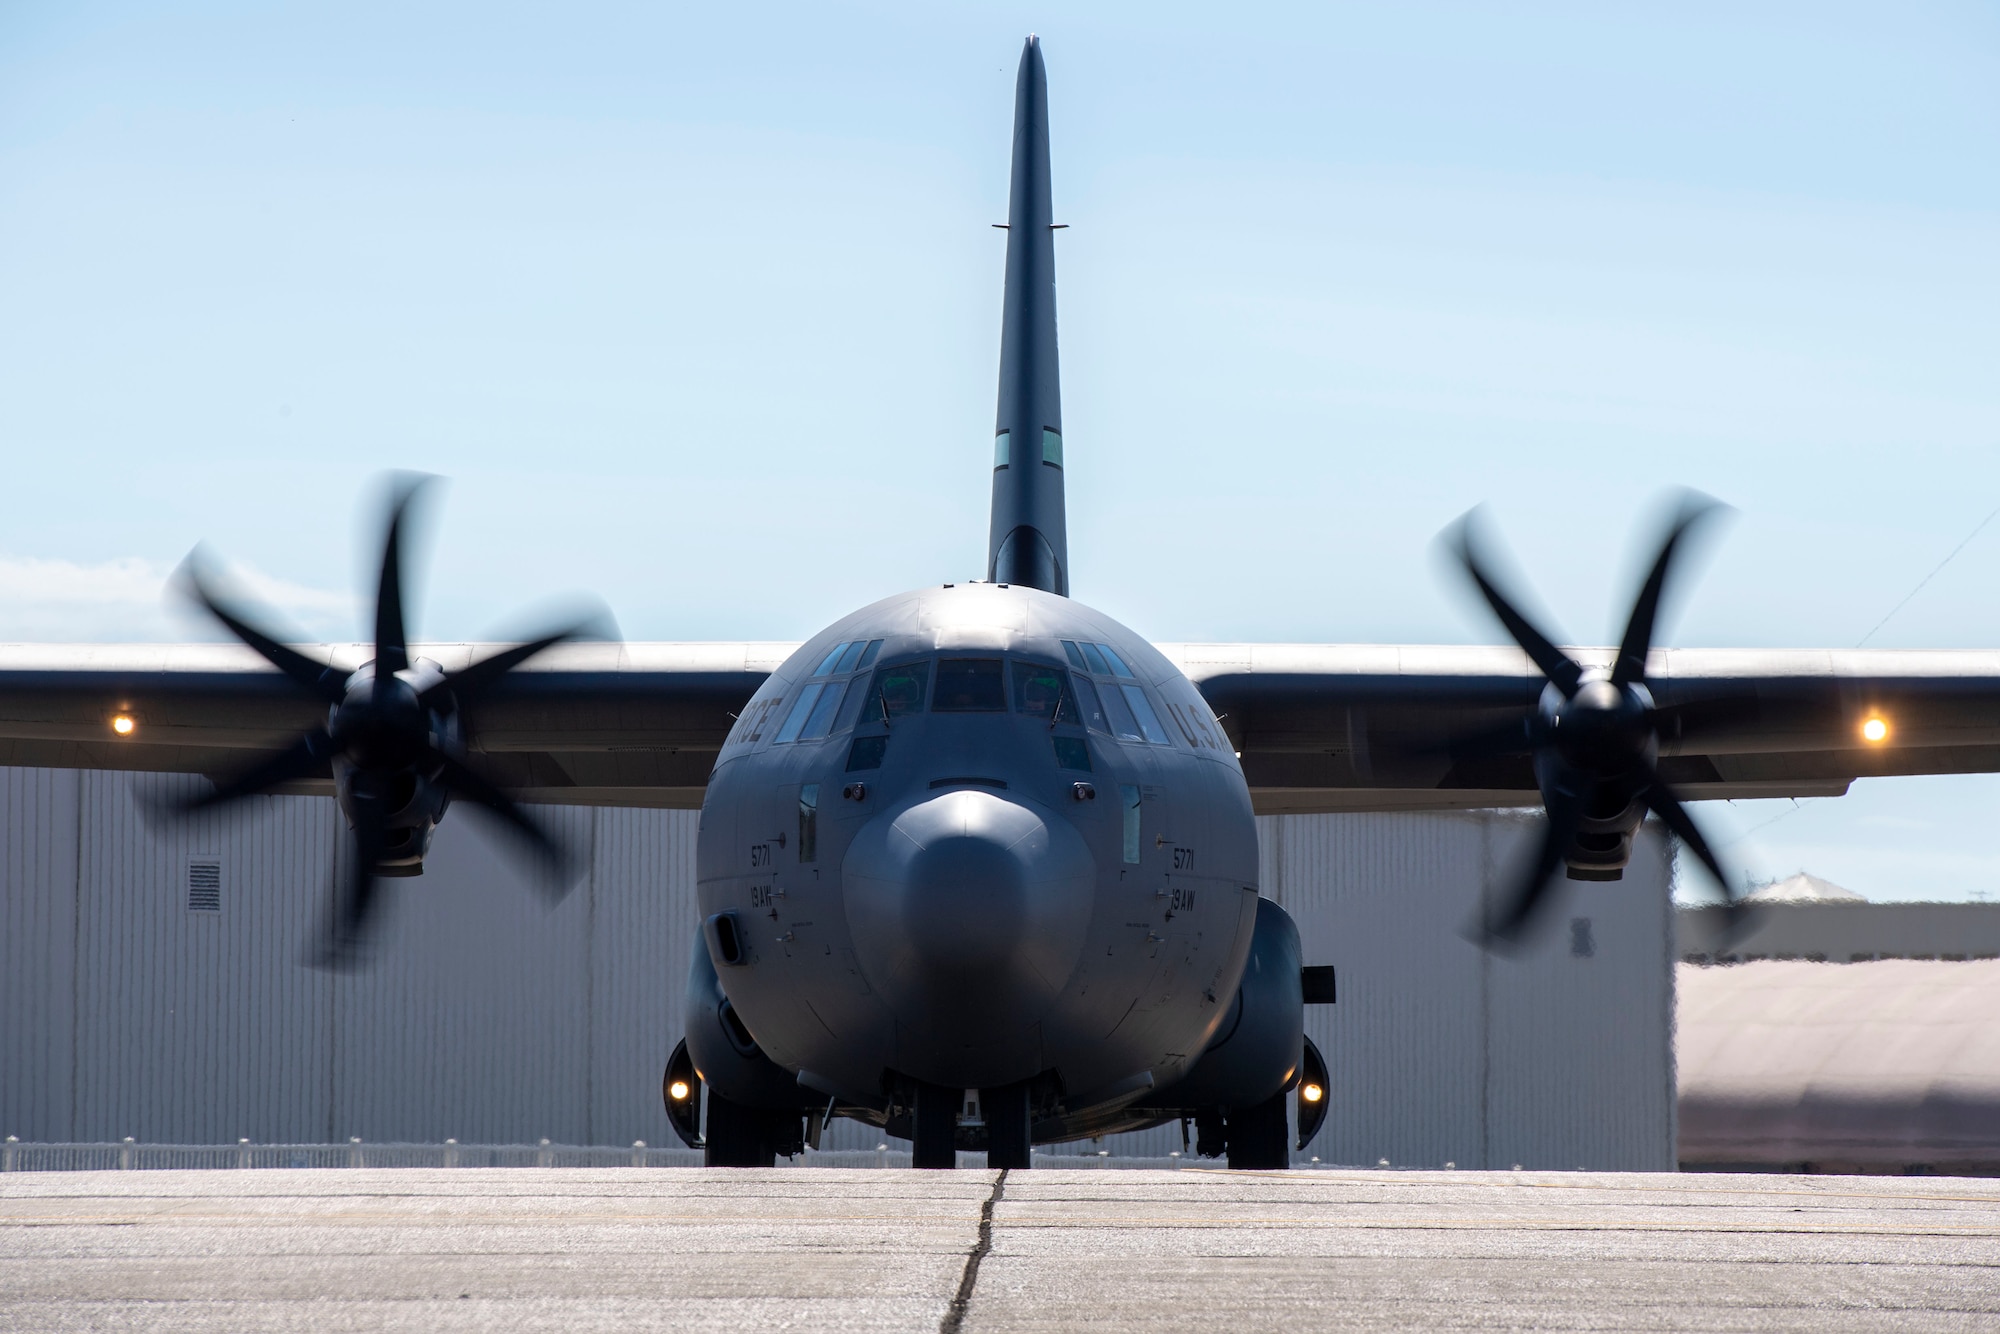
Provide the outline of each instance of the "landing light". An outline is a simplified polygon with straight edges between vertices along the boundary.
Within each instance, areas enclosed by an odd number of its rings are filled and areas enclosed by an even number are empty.
[[[687,1099],[691,1091],[689,1084],[681,1080],[675,1080],[670,1084],[669,1095],[676,1101],[682,1101]]]
[[[136,723],[133,717],[128,714],[121,713],[113,717],[110,725],[115,734],[122,736],[129,736],[135,731]]]
[[[1324,1096],[1324,1090],[1319,1084],[1308,1082],[1302,1086],[1301,1095],[1307,1103],[1318,1103]]]
[[[1887,721],[1879,716],[1870,716],[1862,725],[1861,732],[1864,739],[1871,743],[1881,743],[1888,737],[1889,729]]]

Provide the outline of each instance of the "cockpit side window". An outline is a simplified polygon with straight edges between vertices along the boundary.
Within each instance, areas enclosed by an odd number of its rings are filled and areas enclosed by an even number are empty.
[[[798,738],[825,687],[818,682],[805,687],[794,702],[783,724],[774,738],[774,744],[790,743]]]
[[[1062,668],[1017,660],[1011,663],[1014,686],[1014,712],[1047,721],[1078,723],[1080,719],[1074,696],[1069,687],[1068,674]]]
[[[849,686],[844,700],[832,729],[837,734],[851,730],[860,721],[863,708],[871,697],[866,678],[856,678]],[[877,708],[875,718],[879,720],[881,711]]]
[[[939,660],[937,682],[932,704],[933,712],[1006,712],[1006,699],[1001,660],[948,658]]]
[[[1147,740],[1123,695],[1117,688],[1107,686],[1098,692],[1109,721],[1112,734],[1124,740],[1140,741]]]
[[[818,699],[799,734],[799,740],[815,740],[823,738],[829,734],[843,695],[843,685],[835,681],[824,686]]]
[[[931,664],[928,660],[885,667],[877,672],[872,697],[876,702],[874,711],[884,722],[922,711],[929,682]]]
[[[1101,703],[1096,687],[1086,676],[1072,677],[1072,687],[1085,725],[1091,730],[1106,735],[1112,735],[1111,725]]]
[[[1169,736],[1152,705],[1138,685],[1124,685],[1118,689],[1124,697],[1147,741],[1152,744],[1165,745],[1171,744]]]

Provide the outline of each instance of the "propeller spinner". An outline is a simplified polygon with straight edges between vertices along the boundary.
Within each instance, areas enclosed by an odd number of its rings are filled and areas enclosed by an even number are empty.
[[[1570,879],[1614,879],[1628,857],[1630,840],[1647,810],[1659,817],[1706,868],[1734,906],[1728,878],[1679,797],[1658,772],[1659,738],[1665,712],[1656,703],[1646,681],[1646,664],[1665,587],[1688,532],[1722,506],[1709,498],[1688,492],[1668,528],[1648,576],[1637,595],[1611,669],[1585,667],[1561,651],[1500,591],[1482,547],[1474,510],[1446,534],[1448,543],[1497,617],[1548,682],[1524,733],[1516,727],[1473,747],[1491,753],[1529,751],[1547,819],[1534,858],[1510,890],[1488,905],[1474,932],[1487,947],[1517,944],[1547,899],[1557,867],[1567,864]]]
[[[489,811],[526,846],[545,891],[556,901],[567,893],[571,856],[553,835],[470,762],[462,714],[512,670],[553,645],[590,633],[588,623],[572,625],[447,673],[435,662],[410,656],[404,611],[402,556],[410,505],[432,478],[404,476],[393,485],[376,598],[373,659],[350,673],[312,660],[255,626],[249,613],[220,594],[205,573],[199,548],[183,567],[184,589],[214,617],[304,691],[328,704],[327,723],[180,808],[187,812],[210,808],[331,772],[351,833],[350,856],[327,923],[309,958],[321,967],[357,964],[377,902],[380,877],[419,874],[434,826],[454,797]]]

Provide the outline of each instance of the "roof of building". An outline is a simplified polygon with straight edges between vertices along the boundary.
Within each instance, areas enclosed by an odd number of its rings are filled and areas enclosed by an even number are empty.
[[[1772,961],[1720,967],[1681,966],[1677,971],[1677,1037],[1681,1160],[1694,1163],[1819,1163],[1881,1168],[1926,1164],[2000,1164],[2000,968],[2000,959],[1962,962],[1883,960],[1849,965]]]
[[[1796,875],[1760,886],[1750,892],[1747,897],[1755,902],[1866,902],[1865,896],[1800,870]]]

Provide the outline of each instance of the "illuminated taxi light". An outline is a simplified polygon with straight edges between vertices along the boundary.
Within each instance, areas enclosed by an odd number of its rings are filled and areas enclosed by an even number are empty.
[[[136,725],[134,718],[127,714],[118,714],[111,721],[111,728],[118,736],[129,736],[135,731]]]
[[[1307,1083],[1302,1087],[1301,1094],[1304,1100],[1309,1103],[1318,1103],[1324,1096],[1324,1089],[1316,1083]]]
[[[676,1101],[685,1100],[689,1097],[691,1090],[689,1084],[684,1081],[676,1080],[670,1085],[669,1094]]]
[[[1885,719],[1878,716],[1871,716],[1863,724],[1861,730],[1864,739],[1872,743],[1880,743],[1888,737],[1889,727]]]

